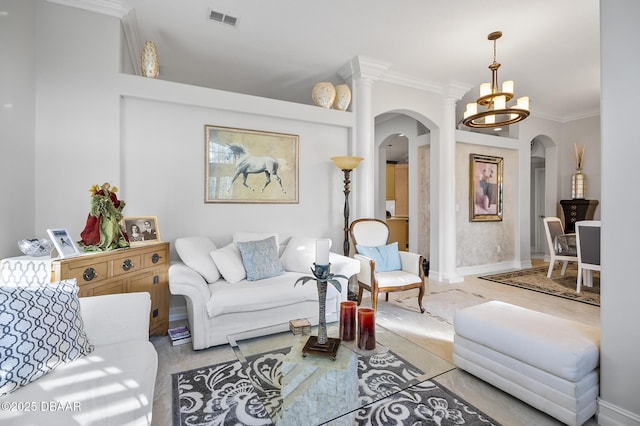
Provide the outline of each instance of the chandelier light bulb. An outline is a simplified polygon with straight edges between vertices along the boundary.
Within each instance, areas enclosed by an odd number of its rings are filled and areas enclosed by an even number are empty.
[[[522,109],[528,111],[529,111],[529,98],[528,96],[524,96],[517,99],[517,107],[518,109]]]
[[[502,87],[502,91],[503,93],[507,93],[513,95],[514,93],[514,82],[511,80],[503,82]]]
[[[486,96],[491,94],[492,92],[491,83],[482,83],[480,86],[480,97]]]

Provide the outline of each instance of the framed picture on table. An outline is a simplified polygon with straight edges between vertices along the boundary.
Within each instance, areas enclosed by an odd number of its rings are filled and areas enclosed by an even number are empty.
[[[136,246],[161,242],[160,236],[160,232],[156,216],[137,216],[133,217],[123,217],[121,224],[127,234],[131,246]]]
[[[76,245],[70,236],[66,229],[58,228],[53,228],[51,229],[47,229],[47,232],[58,253],[58,258],[66,258],[76,256],[82,253],[81,252]]]
[[[491,156],[475,154],[470,154],[470,221],[502,221],[503,215],[503,158]]]

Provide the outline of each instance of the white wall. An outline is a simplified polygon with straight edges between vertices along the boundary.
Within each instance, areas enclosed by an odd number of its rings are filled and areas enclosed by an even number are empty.
[[[36,52],[37,60],[36,87],[37,92],[36,113],[36,155],[35,186],[36,202],[35,232],[43,237],[47,228],[60,227],[68,229],[71,235],[78,237],[85,224],[90,205],[89,187],[107,182],[120,187],[120,152],[119,97],[116,85],[116,79],[120,61],[120,22],[116,18],[38,0],[38,24]]]
[[[88,190],[92,184],[108,182],[121,188],[119,195],[126,203],[124,215],[158,215],[162,239],[169,242],[179,236],[199,233],[214,236],[218,244],[229,243],[233,230],[258,230],[267,229],[285,234],[321,235],[331,237],[338,248],[342,242],[342,210],[344,199],[341,173],[328,158],[335,155],[346,155],[353,120],[351,113],[236,94],[118,73],[120,57],[120,28],[118,19],[45,2],[39,4],[38,83],[36,161],[39,167],[36,173],[36,230],[43,234],[46,228],[55,226],[64,227],[77,237],[84,226],[90,203]],[[299,204],[204,204],[204,128],[207,124],[298,134],[300,138],[299,165]]]
[[[601,346],[601,382],[598,421],[602,426],[619,425],[640,425],[640,369],[637,364],[640,359],[640,308],[640,288],[637,277],[637,245],[640,238],[640,230],[635,224],[633,214],[640,210],[640,199],[637,195],[640,176],[637,171],[640,154],[640,145],[635,125],[636,101],[640,96],[640,87],[637,83],[638,73],[640,69],[640,51],[637,47],[637,41],[640,37],[640,26],[637,21],[640,14],[640,3],[636,0],[620,0],[615,2],[601,1],[601,68],[602,90],[601,100],[602,170],[602,199],[601,203],[602,229]]]
[[[276,231],[284,238],[292,235],[325,236],[333,239],[334,251],[341,252],[343,220],[342,211],[344,200],[342,174],[329,159],[332,155],[345,155],[348,141],[348,129],[340,126],[224,110],[218,107],[201,107],[153,100],[125,97],[122,102],[122,196],[128,203],[125,209],[127,215],[158,215],[162,239],[171,242],[177,237],[191,235],[209,235],[219,247],[230,243],[233,231]],[[299,204],[217,204],[204,202],[205,158],[204,125],[216,125],[293,134],[299,135]]]
[[[2,1],[0,10],[7,13],[0,16],[0,86],[0,182],[2,182],[2,193],[0,207],[0,257],[20,255],[16,241],[37,236],[34,231],[35,201],[36,195],[34,191],[35,147],[35,45],[36,37],[35,16],[36,8],[34,2],[19,0]]]

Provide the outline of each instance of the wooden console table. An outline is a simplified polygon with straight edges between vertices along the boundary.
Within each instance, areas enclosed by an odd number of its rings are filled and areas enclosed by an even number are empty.
[[[575,233],[575,222],[583,220],[593,220],[595,211],[599,203],[597,200],[577,199],[572,199],[570,200],[561,200],[560,203],[563,209],[564,219],[564,229],[565,233]]]
[[[68,258],[34,257],[24,256],[2,259],[0,263],[0,282],[9,286],[30,285],[41,285],[67,279],[75,278],[79,289],[79,297],[132,292],[147,292],[151,295],[150,335],[167,335],[169,320],[169,291],[168,287],[169,243],[155,243],[147,245],[104,252],[91,252]]]
[[[153,244],[104,252],[99,252],[63,259],[53,259],[51,263],[52,281],[76,278],[79,289],[79,297],[132,292],[148,292],[151,296],[150,335],[167,335],[169,319],[169,292],[168,287],[169,243]]]

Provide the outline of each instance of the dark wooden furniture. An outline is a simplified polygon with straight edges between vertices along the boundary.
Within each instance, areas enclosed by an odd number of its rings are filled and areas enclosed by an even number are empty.
[[[575,222],[583,220],[593,220],[594,214],[599,202],[597,200],[577,199],[572,199],[570,200],[561,200],[560,203],[563,209],[564,221],[564,229],[565,233],[575,233]]]

